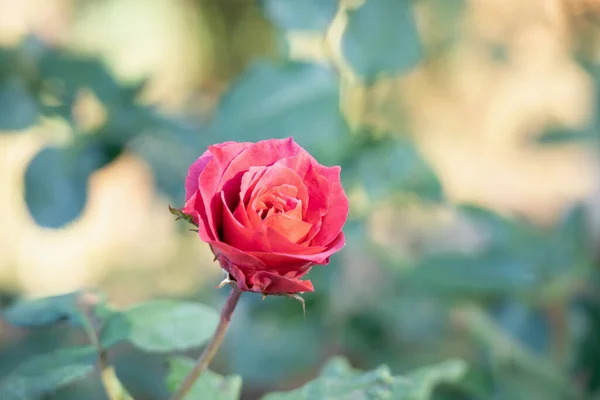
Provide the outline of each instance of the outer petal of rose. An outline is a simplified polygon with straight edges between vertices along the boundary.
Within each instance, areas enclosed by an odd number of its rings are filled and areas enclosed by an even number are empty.
[[[229,164],[239,153],[242,150],[254,144],[250,142],[242,142],[228,141],[208,146],[208,151],[210,151],[217,160],[220,163],[225,166]]]
[[[241,290],[250,290],[247,285],[248,277],[252,276],[257,270],[262,270],[266,269],[266,265],[262,261],[251,255],[224,243],[214,241],[209,243],[212,247],[219,262],[222,268],[232,275],[237,282],[238,286]]]
[[[313,239],[310,245],[326,245],[335,240],[347,219],[349,206],[347,197],[341,184],[340,175],[341,169],[338,165],[334,167],[322,167],[322,172],[329,182],[329,209],[326,215],[322,219],[322,224],[321,229]]]
[[[312,240],[320,231],[324,215],[326,215],[330,207],[330,202],[329,183],[326,177],[309,172],[305,178],[306,183],[309,190],[309,198],[310,198],[305,220],[313,225],[313,228],[310,230],[305,239],[305,245],[313,245]],[[315,171],[312,167],[311,170]]]
[[[210,146],[209,150],[213,155],[213,157],[199,175],[198,186],[208,218],[207,222],[210,227],[213,236],[218,237],[217,227],[221,222],[221,208],[216,206],[221,201],[219,197],[215,198],[218,192],[217,188],[224,171],[232,160],[251,144],[249,143],[244,143],[228,142],[228,143]]]
[[[248,254],[260,260],[271,269],[275,269],[279,271],[287,271],[292,270],[308,263],[322,265],[326,265],[329,261],[330,256],[342,249],[345,245],[345,239],[344,235],[341,231],[337,237],[333,240],[325,251],[314,254],[303,254],[268,252],[248,252]]]
[[[296,278],[285,277],[269,271],[260,271],[247,279],[252,285],[250,289],[265,294],[290,293],[313,292],[314,288],[310,280],[302,281]]]
[[[207,149],[189,168],[185,183],[186,195],[186,201],[190,199],[193,194],[198,190],[198,184],[199,176],[209,162],[213,157],[212,153]]]
[[[304,178],[309,191],[310,201],[307,212],[306,218],[309,222],[321,217],[326,214],[330,206],[330,196],[329,189],[330,187],[328,177],[317,173],[317,167],[313,167],[311,166]]]
[[[308,151],[303,150],[295,154],[287,157],[283,157],[275,162],[274,165],[279,166],[283,166],[289,168],[293,170],[304,179],[309,169],[312,165],[319,166],[318,162],[307,152]]]
[[[200,174],[212,159],[214,156],[209,147],[190,167],[186,179],[185,185],[186,191],[186,200],[190,198],[193,193],[198,189],[199,179]],[[226,148],[235,143],[235,142],[230,141],[210,146],[214,149]],[[246,143],[247,146],[251,143]]]
[[[225,243],[216,241],[209,242],[217,256],[218,254],[222,255],[227,258],[227,260],[245,271],[251,271],[265,269],[266,265],[259,259],[255,257],[248,252],[245,252],[238,249]]]
[[[207,242],[215,239],[208,223],[208,219],[204,207],[204,203],[201,197],[199,189],[195,191],[187,201],[182,211],[185,214],[191,216],[194,221],[198,226],[198,232],[202,241]]]
[[[243,291],[248,291],[252,290],[248,286],[246,277],[243,271],[234,264],[230,263],[223,267],[233,278],[236,282],[239,289]],[[223,263],[220,265],[224,265]]]
[[[250,167],[263,166],[268,166],[274,163],[281,158],[292,156],[303,150],[299,145],[294,142],[292,138],[286,139],[271,139],[262,141],[252,144],[245,149],[242,154],[237,155],[229,164],[225,169],[217,189],[220,190],[226,185],[231,185],[232,188],[239,189],[241,178],[241,173],[248,171]]]

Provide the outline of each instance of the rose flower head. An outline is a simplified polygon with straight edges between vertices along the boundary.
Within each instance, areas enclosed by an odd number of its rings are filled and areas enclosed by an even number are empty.
[[[289,139],[272,139],[251,143],[227,142],[210,146],[190,167],[186,181],[186,203],[181,212],[197,226],[200,239],[209,244],[221,265],[242,291],[251,291],[266,294],[290,294],[314,291],[310,280],[300,280],[316,264],[327,264],[331,255],[346,245],[342,228],[348,216],[348,201],[340,181],[340,167],[326,167],[321,165],[304,149]]]

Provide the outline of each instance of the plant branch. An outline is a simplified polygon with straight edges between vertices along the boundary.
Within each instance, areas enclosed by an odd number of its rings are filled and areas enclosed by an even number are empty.
[[[208,366],[216,354],[225,336],[234,310],[242,293],[235,283],[231,281],[232,290],[221,313],[220,320],[216,330],[211,340],[198,359],[195,365],[176,392],[171,398],[171,400],[182,400],[192,387],[202,373]]]
[[[105,350],[103,349],[99,340],[99,335],[91,316],[91,307],[84,299],[80,299],[79,306],[81,313],[83,327],[92,345],[96,348],[98,355],[98,367],[103,387],[108,399],[113,400],[118,400],[120,396],[116,396],[111,389],[112,386],[108,380],[106,373],[109,369]]]

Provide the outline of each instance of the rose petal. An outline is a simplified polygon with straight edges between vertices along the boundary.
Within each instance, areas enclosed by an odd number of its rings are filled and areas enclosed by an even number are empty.
[[[249,142],[239,142],[229,141],[222,143],[208,146],[208,150],[212,153],[214,157],[223,167],[227,167],[236,156],[243,150],[253,145],[253,143]]]
[[[222,200],[216,195],[219,191],[217,189],[223,172],[235,157],[239,155],[242,151],[251,145],[250,143],[242,143],[228,142],[226,143],[209,147],[209,151],[213,154],[213,157],[204,168],[199,176],[199,182],[198,186],[201,194],[208,217],[208,223],[215,238],[219,236],[217,227],[221,224],[221,211],[217,204]]]
[[[263,224],[267,229],[271,229],[283,236],[292,243],[297,243],[304,238],[312,226],[312,225],[307,222],[297,220],[283,214],[274,214],[264,220]]]
[[[252,284],[252,288],[254,291],[258,291],[264,294],[296,293],[309,292],[313,292],[314,288],[310,280],[302,281],[296,278],[291,278],[283,276],[267,271],[260,271],[253,275],[249,280]]]
[[[303,179],[311,166],[319,166],[318,162],[306,151],[304,149],[294,155],[285,157],[282,157],[273,165],[284,166],[293,170],[298,173]]]
[[[266,265],[268,265],[270,270],[277,270],[284,271],[297,268],[302,265],[309,263],[321,265],[326,265],[329,261],[329,257],[340,250],[345,246],[345,239],[344,235],[341,231],[338,236],[334,239],[326,249],[319,247],[305,247],[299,246],[297,247],[306,249],[305,253],[300,251],[287,253],[274,251],[268,252],[249,251],[248,254],[261,260]],[[310,249],[324,249],[315,253],[310,253]]]
[[[247,251],[269,251],[270,249],[266,234],[261,230],[257,230],[251,227],[242,225],[234,216],[229,209],[229,208],[224,205],[223,212],[223,224],[222,241],[240,250]],[[223,192],[221,192],[222,202],[225,203],[225,200]]]
[[[246,208],[246,204],[249,202],[251,194],[256,184],[264,173],[267,167],[251,167],[242,177],[238,203],[233,214],[236,219],[244,226],[250,227],[251,223]]]
[[[274,163],[282,157],[290,156],[304,150],[290,138],[288,139],[275,139],[260,141],[251,145],[233,159],[223,171],[215,191],[216,192],[224,190],[229,201],[228,196],[239,192],[243,175],[252,167],[268,166]]]
[[[259,270],[263,270],[267,267],[261,260],[251,255],[250,253],[242,251],[225,243],[216,241],[212,241],[208,243],[212,246],[213,250],[217,256],[226,259],[228,265],[234,265],[238,267],[250,272]]]
[[[189,168],[185,183],[186,195],[186,203],[198,189],[199,180],[199,176],[209,162],[213,157],[212,153],[207,149]]]
[[[227,182],[241,172],[248,171],[250,167],[265,166],[269,166],[282,158],[292,156],[303,150],[300,146],[295,143],[291,137],[287,139],[273,139],[261,141],[251,145],[245,149],[243,157],[235,157],[226,169],[221,179],[220,188]]]
[[[209,219],[206,214],[204,203],[199,190],[196,190],[188,200],[182,210],[183,213],[189,215],[198,226],[198,232],[201,239],[206,242],[211,240],[215,240],[217,238],[212,233],[212,231],[208,223]]]
[[[294,205],[292,200],[288,198],[288,207],[289,209],[283,215],[289,216],[291,218],[298,220],[302,220],[302,214],[303,204],[301,200],[296,200],[295,205]]]
[[[303,150],[294,156],[283,158],[275,163],[274,166],[283,166],[289,168],[297,173],[300,177],[308,190],[308,201],[303,200],[305,208],[304,216],[304,220],[315,225],[327,211],[329,204],[328,196],[329,192],[327,178],[321,173],[319,164],[309,153]]]
[[[248,204],[249,206],[261,195],[276,187],[285,187],[294,186],[297,190],[296,198],[305,204],[308,203],[309,197],[308,189],[300,176],[294,171],[286,167],[280,166],[271,166],[267,168],[255,185]]]
[[[329,209],[322,219],[322,225],[320,230],[312,240],[310,245],[327,245],[337,237],[347,219],[349,206],[347,197],[341,184],[340,175],[341,169],[338,165],[334,167],[322,167],[322,172],[329,182]]]
[[[199,176],[208,164],[214,157],[214,155],[210,149],[215,149],[218,151],[223,148],[230,148],[231,151],[235,146],[240,144],[246,147],[251,143],[238,143],[231,141],[222,143],[211,146],[190,166],[185,184],[186,192],[186,200],[188,200],[197,189],[198,191],[199,180]]]

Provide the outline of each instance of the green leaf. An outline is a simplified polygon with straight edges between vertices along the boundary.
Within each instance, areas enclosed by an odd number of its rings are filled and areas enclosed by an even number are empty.
[[[417,29],[407,0],[367,0],[357,9],[348,11],[348,22],[342,37],[342,52],[345,58],[350,64],[358,76],[370,81],[383,74],[391,75],[407,71],[416,65],[422,57],[422,48]]]
[[[261,4],[264,9],[267,16],[274,24],[283,29],[292,30],[319,31],[322,32],[326,31],[337,13],[339,0],[262,0]]]
[[[40,71],[44,78],[51,82],[51,89],[54,94],[69,104],[74,100],[74,96],[78,90],[87,87],[91,89],[101,102],[108,104],[121,101],[121,91],[117,82],[101,61],[97,58],[77,56],[63,52],[54,51],[50,51],[43,56],[40,61]]]
[[[566,372],[562,370],[550,360],[548,354],[537,355],[502,329],[487,313],[478,307],[467,306],[455,311],[455,321],[487,350],[496,373],[502,375],[508,374],[520,376],[520,380],[529,381],[538,380],[538,387],[546,391],[547,395],[540,398],[547,398],[548,393],[552,393],[559,398],[581,398],[574,395],[575,391]]]
[[[291,379],[319,362],[319,356],[325,350],[324,343],[314,340],[324,333],[319,327],[305,322],[302,317],[302,308],[291,299],[285,299],[281,305],[283,299],[277,299],[278,310],[288,306],[292,310],[288,313],[272,313],[265,315],[254,313],[239,313],[236,317],[236,324],[230,327],[228,334],[229,345],[227,349],[228,361],[232,369],[244,377],[244,379],[258,385],[267,385],[271,382]],[[254,338],[251,346],[247,345],[248,336]],[[269,304],[268,299],[259,306],[265,307]],[[288,317],[282,320],[282,314]],[[309,309],[308,316],[312,315]],[[261,367],[255,368],[258,363]]]
[[[114,151],[98,138],[94,137],[82,138],[81,142],[69,148],[49,147],[42,149],[30,162],[25,173],[25,199],[30,213],[36,223],[44,227],[53,228],[58,228],[77,218],[83,210],[87,200],[88,181],[91,174],[114,159],[118,153]]]
[[[391,399],[406,400],[426,400],[432,398],[433,392],[436,386],[442,383],[453,383],[462,379],[466,373],[468,368],[466,363],[462,360],[458,359],[452,359],[434,365],[421,368],[408,374],[405,379],[397,379],[393,389]]]
[[[77,301],[82,292],[72,292],[72,293],[20,302],[7,309],[2,315],[5,320],[12,325],[24,327],[40,327],[53,324],[58,322],[72,320],[78,320],[79,311]]]
[[[477,229],[481,232],[481,236],[485,237],[489,237],[490,242],[492,242],[496,245],[507,245],[512,238],[514,230],[516,229],[515,222],[491,210],[472,204],[461,204],[457,206],[458,212],[470,222]]]
[[[283,64],[265,62],[254,63],[247,72],[234,83],[228,93],[223,96],[209,129],[220,140],[255,141],[273,138],[283,138],[292,136],[322,163],[335,163],[344,153],[344,141],[347,131],[347,125],[339,109],[339,90],[338,79],[334,71],[322,65],[298,62],[290,62]]]
[[[551,326],[548,315],[545,313],[543,308],[524,304],[513,299],[506,299],[491,309],[490,314],[498,325],[507,333],[524,345],[530,350],[538,354],[543,354],[550,350],[551,336],[550,330]]]
[[[488,295],[493,294],[512,294],[533,288],[540,283],[535,269],[524,260],[501,251],[491,250],[478,255],[472,255],[456,253],[444,253],[423,257],[409,274],[408,278],[412,284],[418,285],[427,290],[436,290],[463,295],[470,294]]]
[[[0,131],[16,131],[23,130],[33,125],[37,122],[38,112],[36,101],[28,91],[23,81],[18,78],[13,78],[0,83]]]
[[[425,161],[414,144],[405,139],[395,139],[391,141],[385,140],[374,148],[360,153],[351,172],[346,175],[358,178],[369,194],[375,201],[387,197],[391,192],[398,191],[415,194],[425,199],[433,201],[440,201],[443,197],[443,192],[440,182],[435,173]]]
[[[590,142],[597,141],[599,138],[597,130],[592,127],[575,129],[563,127],[552,127],[534,139],[536,142],[543,145],[561,145],[575,143],[587,144],[585,142]]]
[[[154,300],[134,307],[121,313],[115,313],[106,323],[101,334],[101,343],[104,348],[108,348],[123,340],[127,340],[140,349],[151,352],[162,352],[181,351],[200,346],[210,339],[214,332],[220,318],[216,311],[204,305],[195,303],[169,300]]]
[[[587,265],[592,262],[593,254],[593,244],[590,238],[590,232],[588,224],[589,218],[586,211],[585,206],[581,204],[577,204],[569,209],[560,222],[555,239],[558,246],[560,246],[565,254],[566,262],[575,265],[579,265],[583,263]]]
[[[20,399],[37,399],[90,374],[93,370],[97,355],[96,351],[92,346],[74,348],[60,349],[48,354],[36,357],[25,362],[19,366],[0,383],[0,396],[3,400]]]
[[[205,370],[185,397],[186,400],[204,399],[219,400],[237,400],[240,398],[242,383],[241,377],[237,375],[227,376],[221,376],[209,370]],[[195,363],[194,360],[186,357],[174,357],[169,360],[169,372],[166,382],[168,387],[171,392],[175,392],[192,369]]]
[[[87,184],[89,172],[78,168],[79,158],[76,153],[70,155],[67,150],[55,147],[48,147],[39,152],[30,163],[25,174],[25,199],[30,213],[36,223],[44,227],[55,228],[61,227],[79,216],[83,209],[87,200]]]
[[[306,384],[300,388],[289,392],[279,392],[266,395],[262,400],[306,400],[311,399],[330,400],[346,398],[363,399],[426,400],[430,398],[433,388],[442,382],[454,382],[462,378],[466,371],[466,364],[461,360],[452,360],[420,369],[409,374],[405,377],[396,377],[392,376],[388,367],[382,366],[374,370],[364,373],[351,368],[347,360],[338,357],[329,361],[323,369],[319,378]]]

